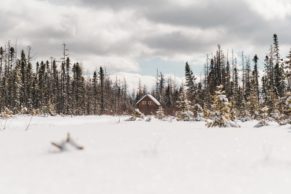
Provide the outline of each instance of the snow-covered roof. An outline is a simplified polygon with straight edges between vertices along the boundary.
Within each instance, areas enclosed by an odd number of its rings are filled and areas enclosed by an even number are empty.
[[[147,94],[143,96],[136,104],[139,104],[145,97],[149,97],[156,105],[160,106],[161,105],[157,99],[150,94]]]

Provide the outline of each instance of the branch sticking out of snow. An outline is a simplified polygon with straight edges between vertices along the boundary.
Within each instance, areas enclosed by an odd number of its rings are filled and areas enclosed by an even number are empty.
[[[82,150],[85,148],[74,141],[71,137],[70,133],[67,133],[66,139],[61,141],[60,143],[51,142],[51,146],[52,145],[55,147],[60,151],[65,151],[67,150],[67,146],[73,147],[74,148],[78,150]]]

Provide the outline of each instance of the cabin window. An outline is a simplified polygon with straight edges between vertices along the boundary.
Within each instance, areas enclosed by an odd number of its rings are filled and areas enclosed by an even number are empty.
[[[144,105],[153,105],[153,102],[151,101],[142,101],[141,104]]]

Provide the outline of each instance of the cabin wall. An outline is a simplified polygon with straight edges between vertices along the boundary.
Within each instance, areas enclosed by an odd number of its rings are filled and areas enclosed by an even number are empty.
[[[149,97],[145,97],[142,101],[137,104],[137,107],[143,114],[147,115],[151,115],[155,114],[159,107],[159,106],[154,103]]]

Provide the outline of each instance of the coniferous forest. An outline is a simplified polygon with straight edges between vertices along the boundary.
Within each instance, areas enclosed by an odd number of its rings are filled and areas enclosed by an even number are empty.
[[[16,48],[8,44],[0,48],[0,113],[5,114],[48,114],[52,115],[61,114],[67,115],[124,114],[132,114],[135,110],[135,104],[144,94],[151,93],[161,103],[163,114],[175,116],[181,120],[185,120],[215,118],[213,122],[208,122],[209,126],[222,125],[227,121],[238,119],[260,119],[271,118],[281,122],[285,121],[290,122],[291,112],[291,49],[288,56],[281,56],[278,36],[274,33],[268,54],[260,59],[255,53],[251,56],[246,56],[242,53],[239,60],[225,52],[219,45],[216,51],[211,57],[207,57],[203,78],[198,81],[189,64],[185,64],[185,83],[178,85],[172,78],[165,78],[162,72],[157,72],[156,83],[151,92],[139,82],[136,92],[128,91],[126,80],[111,80],[106,71],[102,66],[89,77],[84,75],[82,67],[78,62],[73,62],[65,53],[62,61],[50,60],[37,62],[32,64],[30,53],[22,50],[19,57],[16,52]],[[259,64],[264,64],[263,70],[258,68]],[[237,61],[241,61],[240,65]]]

